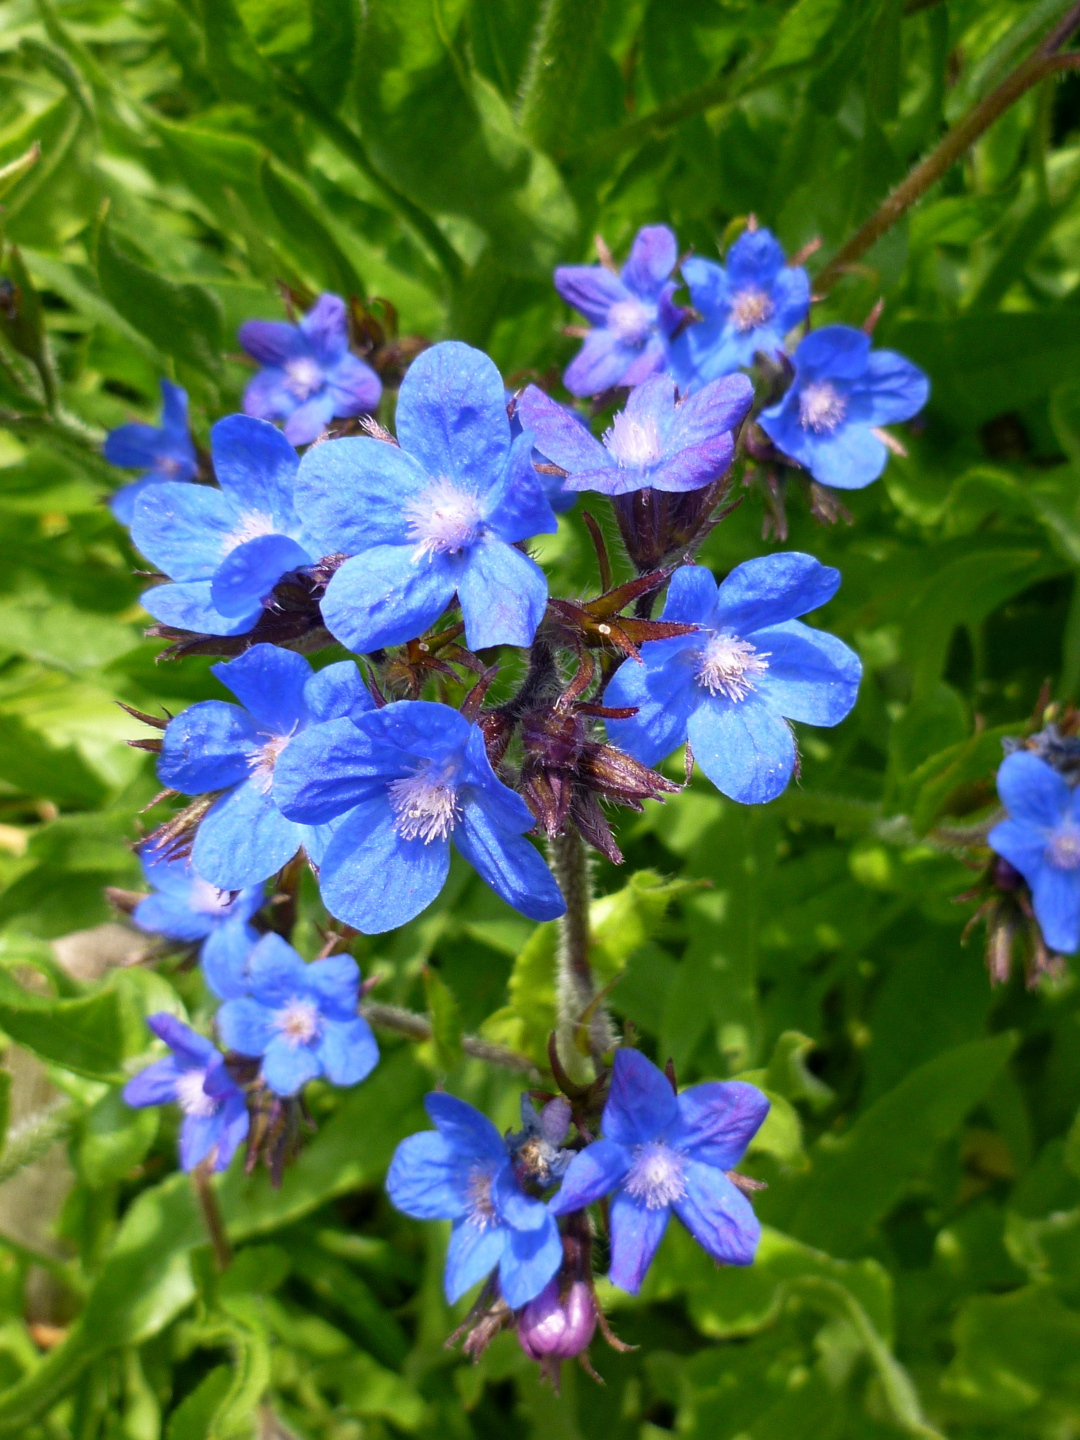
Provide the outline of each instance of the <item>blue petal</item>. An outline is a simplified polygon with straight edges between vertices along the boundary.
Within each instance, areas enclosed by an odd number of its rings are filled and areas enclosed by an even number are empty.
[[[512,1309],[519,1309],[539,1294],[559,1270],[563,1255],[562,1240],[554,1220],[544,1208],[539,1206],[543,1222],[538,1229],[530,1231],[511,1230],[507,1236],[499,1268],[499,1284],[503,1297]]]
[[[251,993],[260,1004],[271,1009],[279,1009],[298,996],[306,993],[308,989],[307,977],[308,967],[296,950],[278,934],[269,931],[259,942],[249,958],[249,983]]]
[[[222,492],[207,486],[176,482],[162,482],[146,489],[135,504],[131,532],[133,544],[155,566],[173,579],[180,581],[208,579],[234,544],[234,535],[240,521],[236,507]]]
[[[638,1050],[623,1048],[615,1052],[609,1095],[603,1112],[602,1125],[605,1137],[621,1145],[630,1147],[653,1140],[675,1124],[677,1117],[676,1097],[667,1076]]]
[[[612,1283],[631,1294],[637,1294],[663,1236],[670,1214],[668,1206],[651,1210],[638,1204],[623,1190],[615,1195],[610,1207],[611,1256],[609,1278]]]
[[[248,989],[247,962],[259,938],[257,932],[250,926],[237,919],[222,925],[215,926],[200,950],[200,963],[204,978],[210,991],[220,999],[232,999],[246,994]]]
[[[724,321],[730,305],[729,295],[730,291],[727,273],[724,267],[713,261],[709,261],[697,256],[691,256],[681,265],[681,272],[687,286],[693,306],[705,317],[704,322],[689,327],[685,333],[689,335],[701,330],[711,322]]]
[[[1047,763],[1028,751],[1018,750],[1006,758],[997,772],[997,789],[1002,802],[1013,819],[1044,827],[1056,827],[1068,812],[1071,791],[1063,777]]]
[[[288,572],[311,564],[313,559],[296,541],[280,534],[259,536],[238,546],[227,555],[215,573],[211,583],[211,600],[219,612],[231,617],[250,614],[272,591],[277,582]]]
[[[694,1159],[722,1170],[732,1169],[741,1160],[749,1143],[764,1121],[770,1107],[767,1097],[755,1086],[744,1082],[705,1082],[690,1087],[677,1097],[678,1125],[673,1135],[680,1148],[689,1152]]]
[[[507,1243],[508,1233],[502,1226],[476,1224],[465,1218],[454,1222],[448,1247],[444,1280],[444,1292],[449,1303],[453,1304],[468,1290],[485,1279],[500,1263]]]
[[[248,781],[237,786],[215,803],[200,824],[192,852],[194,866],[210,883],[229,890],[238,890],[267,879],[278,872],[295,854],[303,839],[301,828],[281,815],[269,794],[264,794],[255,782]]]
[[[860,489],[876,480],[884,470],[888,455],[887,447],[865,426],[853,423],[843,425],[832,436],[806,431],[801,452],[794,456],[807,468],[819,483],[838,489]]]
[[[180,1064],[174,1056],[153,1063],[142,1070],[127,1083],[123,1091],[123,1098],[126,1104],[134,1108],[141,1108],[169,1103],[175,1100],[178,1080],[188,1067]]]
[[[159,622],[177,629],[218,636],[226,636],[245,633],[251,629],[262,613],[260,607],[247,616],[232,618],[221,615],[210,600],[211,584],[210,579],[176,584],[161,584],[143,593],[139,598],[143,608]]]
[[[706,567],[698,565],[684,565],[677,569],[671,579],[662,616],[665,620],[691,624],[704,624],[710,621],[716,606],[718,590],[716,579]]]
[[[555,533],[558,524],[539,477],[533,467],[533,435],[525,431],[514,440],[503,476],[483,500],[483,513],[486,524],[495,535],[505,542],[514,543],[542,533]]]
[[[603,325],[611,306],[628,298],[628,293],[620,278],[601,266],[559,266],[554,273],[554,287],[565,302],[580,312],[594,325]]]
[[[474,800],[487,812],[490,823],[501,829],[513,833],[524,834],[534,828],[535,819],[522,797],[498,779],[490,763],[482,731],[474,724],[470,728],[465,747],[465,763],[461,772],[462,790],[469,788],[474,790]]]
[[[666,439],[666,450],[670,452],[707,444],[726,432],[732,432],[745,418],[753,399],[753,385],[744,375],[729,375],[711,382],[676,406]]]
[[[351,437],[328,441],[309,450],[302,459],[296,482],[296,505],[308,532],[317,539],[324,554],[341,553],[353,555],[376,545],[407,543],[409,527],[404,508],[427,488],[431,480],[413,458],[394,445],[368,437]]]
[[[921,410],[929,397],[930,386],[926,375],[912,362],[898,353],[883,350],[871,352],[865,375],[853,385],[851,392],[851,413],[867,423],[876,426],[907,421]]]
[[[149,487],[162,483],[161,477],[152,473],[117,489],[108,498],[107,503],[115,519],[122,525],[130,528],[134,513],[135,504],[139,496]]]
[[[394,770],[395,774],[407,773],[411,759],[420,757],[433,759],[456,758],[465,748],[475,728],[460,712],[447,705],[428,701],[396,701],[359,719],[356,726],[375,744],[381,740],[396,748],[400,753],[402,769]]]
[[[379,934],[409,922],[435,899],[445,882],[449,867],[449,841],[434,840],[428,845],[422,839],[404,840],[395,833],[391,812],[385,798],[360,804],[343,822],[328,846],[321,869],[320,886],[323,901],[333,915],[365,934]]]
[[[249,320],[239,327],[238,338],[241,347],[262,365],[279,366],[288,360],[306,354],[309,348],[306,338],[298,326],[279,321]]]
[[[166,784],[182,793],[198,794],[231,786],[247,779],[250,773],[248,758],[258,743],[255,720],[239,707],[222,701],[205,701],[192,706],[169,722],[163,737],[163,746],[157,767],[158,776]]]
[[[272,735],[285,736],[308,721],[308,713],[304,698],[306,686],[312,678],[311,664],[301,655],[266,643],[253,646],[234,659],[211,666],[211,673],[227,687],[261,726],[266,727]]]
[[[824,378],[847,380],[857,380],[865,373],[869,362],[871,340],[862,331],[846,325],[829,325],[813,331],[800,341],[794,357],[798,380]]]
[[[374,370],[353,354],[345,354],[327,375],[327,383],[333,398],[335,416],[346,417],[374,412],[377,408],[382,394],[382,384]]]
[[[500,897],[529,918],[539,921],[554,919],[565,913],[565,903],[555,880],[538,850],[523,836],[509,833],[492,823],[482,804],[471,796],[463,799],[461,824],[454,831],[454,843],[461,853]]]
[[[1037,827],[1025,820],[1005,819],[991,829],[987,838],[989,846],[1017,869],[1031,887],[1046,864],[1047,832],[1041,827]]]
[[[744,231],[730,247],[725,258],[729,282],[732,292],[754,287],[769,293],[785,262],[784,250],[767,227]]]
[[[422,352],[410,365],[400,388],[395,419],[398,438],[403,450],[414,456],[430,476],[457,481],[482,493],[500,476],[511,443],[502,379],[494,363],[480,351],[456,341],[445,341]]]
[[[531,1232],[547,1228],[552,1224],[551,1215],[542,1201],[524,1193],[514,1173],[513,1165],[507,1156],[491,1182],[491,1200],[497,1216],[505,1224],[513,1230]]]
[[[239,1092],[225,1099],[223,1108],[218,1117],[219,1121],[216,1158],[213,1168],[219,1172],[227,1169],[236,1151],[246,1138],[250,1127],[250,1119],[245,1097]]]
[[[760,1236],[761,1227],[749,1201],[727,1178],[722,1170],[690,1158],[684,1170],[686,1194],[672,1205],[678,1217],[711,1257],[718,1263],[745,1266],[753,1262]]]
[[[588,1145],[572,1159],[563,1177],[559,1191],[548,1204],[554,1215],[568,1214],[581,1209],[611,1193],[621,1182],[630,1167],[632,1156],[630,1149],[610,1139],[599,1139]]]
[[[268,420],[285,418],[297,408],[298,401],[290,386],[289,379],[285,371],[278,368],[267,368],[254,375],[245,388],[242,404],[244,414],[253,418]]]
[[[772,288],[774,311],[769,323],[779,336],[783,336],[804,320],[809,312],[810,298],[810,280],[805,268],[784,266],[778,274]]]
[[[293,492],[299,460],[294,450],[279,430],[267,421],[244,415],[231,415],[217,422],[211,429],[210,438],[216,476],[223,492],[230,497],[239,513],[266,516],[273,520],[277,529],[287,530],[295,524]]]
[[[457,1158],[459,1166],[466,1171],[470,1162],[481,1162],[494,1173],[507,1159],[506,1144],[495,1125],[483,1113],[459,1098],[442,1092],[431,1092],[424,1099],[425,1108],[446,1143]]]
[[[315,961],[304,965],[304,981],[307,991],[318,1000],[320,1011],[329,1019],[343,1022],[355,1020],[357,1011],[359,979],[359,968],[351,955],[340,955]]]
[[[667,280],[677,263],[678,249],[676,237],[668,227],[660,225],[642,227],[635,238],[630,256],[622,268],[621,279],[628,288],[643,298],[653,299]]]
[[[760,653],[768,654],[768,671],[757,680],[757,688],[771,706],[788,719],[813,725],[832,726],[843,720],[855,704],[862,673],[861,662],[855,652],[835,636],[809,627],[798,621],[754,632],[754,645]]]
[[[783,552],[751,559],[737,566],[720,585],[713,622],[717,627],[729,628],[738,636],[745,637],[760,629],[790,620],[820,607],[835,595],[841,580],[840,572],[834,568],[825,566],[812,556],[798,552]]]
[[[193,912],[186,900],[177,896],[159,893],[148,896],[138,903],[131,917],[137,927],[147,933],[162,935],[174,940],[189,941],[201,940],[215,929],[214,919],[206,913]]]
[[[152,469],[156,465],[162,442],[162,431],[153,425],[132,422],[109,432],[103,446],[104,458],[111,464],[121,468],[134,469]]]
[[[605,328],[592,331],[586,336],[581,349],[564,373],[563,381],[568,391],[575,396],[588,396],[601,393],[621,383],[628,370],[638,356],[638,351],[624,344]]]
[[[312,352],[321,364],[328,366],[336,363],[347,354],[348,346],[348,329],[346,305],[341,296],[324,291],[302,318],[299,327],[311,346]]]
[[[388,779],[381,756],[373,755],[371,741],[351,720],[343,718],[312,726],[292,740],[279,757],[274,772],[274,799],[286,817],[308,824],[326,823],[366,801],[380,798],[385,802]]]
[[[321,722],[340,717],[351,717],[374,710],[374,702],[355,661],[346,660],[329,665],[309,677],[304,687],[304,701],[314,722]]]
[[[257,1058],[263,1054],[273,1038],[278,1034],[274,1024],[274,1012],[248,996],[226,1000],[217,1013],[216,1022],[218,1032],[225,1047],[242,1055]]]
[[[733,702],[721,696],[708,696],[694,712],[688,723],[688,738],[695,760],[703,772],[722,793],[744,804],[760,804],[775,798],[786,786],[794,769],[795,747],[791,731],[779,714],[763,699],[752,693],[741,701]]]
[[[361,1016],[347,1023],[331,1021],[326,1022],[323,1036],[317,1047],[317,1055],[326,1078],[336,1086],[349,1087],[361,1082],[377,1065],[379,1057],[378,1046],[367,1022]]]
[[[181,1125],[179,1149],[180,1167],[186,1172],[190,1172],[207,1157],[217,1142],[220,1130],[220,1119],[217,1113],[207,1116],[185,1115]]]
[[[572,474],[581,472],[615,467],[608,451],[570,411],[550,398],[534,385],[529,385],[517,403],[517,413],[526,429],[534,432],[536,448],[549,460]]]
[[[300,446],[311,444],[327,429],[336,412],[336,401],[334,392],[326,385],[322,390],[297,406],[287,418],[284,428],[284,436],[291,445]]]
[[[1046,863],[1038,872],[1032,885],[1032,904],[1047,946],[1053,950],[1073,954],[1080,948],[1080,872],[1075,870],[1067,871]]]
[[[457,590],[466,627],[466,643],[473,651],[500,644],[530,646],[545,610],[548,596],[547,577],[534,560],[493,535],[486,535],[467,552],[457,580]],[[410,628],[410,638],[421,631]]]
[[[610,740],[642,763],[653,766],[685,742],[690,715],[703,700],[703,693],[695,678],[695,665],[702,643],[700,637],[689,636],[649,643],[643,647],[641,663],[629,658],[617,670],[605,693],[604,705],[616,708],[637,707],[638,714],[628,719],[608,719],[605,724]]]
[[[463,566],[459,557],[417,555],[413,544],[401,545],[379,545],[346,562],[332,577],[320,606],[325,624],[338,641],[361,654],[418,637],[438,619],[453,598]]]
[[[460,1157],[441,1135],[432,1130],[406,1137],[397,1147],[387,1175],[386,1190],[393,1204],[406,1215],[422,1220],[457,1219],[466,1214],[467,1175],[462,1169]]]
[[[189,1067],[204,1067],[219,1055],[215,1047],[208,1039],[193,1030],[170,1012],[156,1012],[147,1018],[147,1026],[157,1037],[162,1039]]]
[[[297,1094],[307,1083],[321,1075],[321,1066],[315,1048],[297,1043],[278,1033],[269,1043],[264,1053],[260,1076],[271,1090],[280,1096],[287,1097]]]

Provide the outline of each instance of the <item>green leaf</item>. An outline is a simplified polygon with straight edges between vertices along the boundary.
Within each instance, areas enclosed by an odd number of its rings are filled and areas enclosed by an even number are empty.
[[[362,297],[367,293],[363,281],[320,213],[320,206],[306,186],[296,177],[290,175],[267,156],[263,159],[260,173],[263,190],[270,209],[274,216],[286,248],[298,260],[302,267],[320,286],[339,292],[346,297],[353,295]]]
[[[34,144],[23,154],[0,167],[0,197],[6,195],[37,163],[40,157],[41,151],[39,144]]]
[[[124,1034],[117,992],[112,989],[104,989],[80,999],[52,1000],[25,990],[7,973],[0,971],[0,1030],[44,1060],[93,1079],[115,1079],[124,1056]]]
[[[125,1103],[119,1089],[110,1089],[85,1115],[76,1149],[79,1171],[89,1186],[97,1188],[121,1179],[144,1159],[157,1134],[159,1119],[158,1108],[134,1109]]]
[[[775,43],[765,68],[766,72],[801,64],[813,58],[844,12],[851,7],[847,0],[800,0],[785,14],[778,28]]]
[[[1080,1396],[1080,1377],[1075,1360],[1080,1346],[1080,1314],[1067,1308],[1044,1286],[1030,1286],[1007,1295],[982,1295],[965,1300],[956,1321],[953,1338],[957,1351],[941,1382],[948,1397],[961,1401],[971,1416],[988,1423],[1033,1413],[1040,1404],[1075,1406]]]
[[[196,1387],[177,1407],[169,1418],[165,1440],[213,1440],[213,1423],[232,1386],[233,1378],[230,1366],[218,1365],[204,1376]]]
[[[462,1028],[459,1005],[453,993],[437,971],[426,965],[422,969],[429,1017],[432,1024],[432,1045],[437,1069],[445,1073],[455,1069],[463,1057],[461,1040]]]
[[[518,97],[517,119],[525,135],[539,147],[557,155],[567,150],[566,137],[572,133],[570,124],[591,65],[600,30],[602,7],[573,0],[542,0]]]

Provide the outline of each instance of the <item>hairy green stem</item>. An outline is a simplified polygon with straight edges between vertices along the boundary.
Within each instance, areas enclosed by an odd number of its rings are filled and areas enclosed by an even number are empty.
[[[427,1017],[399,1006],[377,1003],[365,1003],[360,1006],[360,1013],[373,1027],[391,1030],[421,1042],[431,1040],[434,1030]],[[461,1043],[465,1054],[539,1080],[539,1073],[527,1056],[476,1036],[463,1035]]]
[[[41,1111],[10,1131],[0,1157],[0,1184],[6,1182],[46,1153],[54,1143],[66,1137],[82,1108],[74,1102],[61,1100],[50,1108]]]
[[[576,829],[569,828],[549,842],[551,863],[566,904],[566,913],[559,922],[559,945],[557,961],[557,1042],[560,1060],[571,1079],[580,1083],[592,1079],[602,1056],[614,1043],[610,1021],[601,1001],[597,1000],[597,988],[589,956],[590,944],[589,912],[591,895],[588,855],[584,841]]]
[[[224,1272],[232,1262],[232,1249],[227,1235],[224,1218],[211,1179],[211,1172],[207,1163],[203,1160],[191,1173],[194,1190],[205,1221],[214,1255],[215,1268],[220,1273]]]

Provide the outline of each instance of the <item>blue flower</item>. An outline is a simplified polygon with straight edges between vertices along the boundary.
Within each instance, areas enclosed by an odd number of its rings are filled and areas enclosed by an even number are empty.
[[[675,381],[661,374],[645,381],[630,393],[625,409],[616,415],[601,444],[565,410],[533,385],[524,392],[519,405],[525,423],[535,432],[537,448],[569,474],[562,484],[570,491],[593,490],[609,495],[621,495],[647,487],[677,493],[701,488],[725,473],[734,455],[734,431],[747,413],[753,397],[753,388],[746,376],[734,375],[716,380],[692,396],[677,403]]]
[[[340,297],[327,293],[320,296],[298,325],[262,320],[246,321],[239,329],[239,344],[264,367],[248,383],[243,402],[245,414],[265,420],[285,420],[284,434],[291,444],[299,446],[313,442],[334,417],[345,418],[375,411],[383,389],[376,373],[349,350],[346,305]]]
[[[449,705],[423,701],[397,701],[371,713],[333,721],[296,738],[278,763],[277,800],[286,815],[316,826],[344,815],[320,862],[320,889],[330,913],[364,933],[380,933],[408,922],[435,899],[447,878],[451,841],[500,897],[534,920],[551,920],[564,912],[559,889],[538,851],[524,836],[536,823],[524,800],[496,777],[486,753],[482,731]]]
[[[756,558],[737,566],[718,587],[709,570],[694,566],[679,568],[672,578],[663,615],[666,620],[699,625],[699,632],[643,645],[642,662],[624,661],[605,693],[605,706],[639,708],[631,719],[606,721],[612,741],[651,767],[687,739],[702,770],[721,792],[742,803],[762,803],[778,796],[788,783],[795,763],[795,744],[787,719],[825,727],[839,723],[854,705],[861,676],[861,661],[842,641],[794,619],[828,602],[840,586],[839,572],[802,553],[792,552]]]
[[[136,498],[149,486],[167,481],[191,482],[197,474],[198,460],[188,427],[188,398],[186,392],[166,379],[161,379],[162,402],[161,425],[157,427],[140,423],[128,423],[108,433],[104,446],[104,456],[108,462],[121,468],[140,470],[144,472],[139,478],[116,491],[109,499],[109,506],[118,522],[131,526]]]
[[[871,351],[870,338],[858,329],[835,324],[813,332],[801,341],[794,355],[795,380],[780,402],[762,413],[758,421],[780,452],[809,471],[819,483],[839,489],[861,489],[882,474],[889,450],[875,432],[879,426],[908,420],[924,406],[929,394],[929,380],[909,359],[890,351]]]
[[[421,353],[409,368],[401,387],[395,416],[400,447],[375,438],[349,438],[323,443],[304,454],[297,482],[297,503],[324,554],[343,553],[352,556],[334,573],[320,606],[324,622],[337,639],[355,651],[364,652],[414,639],[437,620],[457,593],[472,650],[499,644],[530,645],[547,603],[547,580],[540,568],[516,547],[516,542],[558,528],[532,465],[533,436],[524,432],[512,443],[502,380],[489,357],[459,342],[444,342]]]
[[[670,279],[678,258],[676,237],[666,226],[650,226],[639,231],[626,264],[618,275],[603,266],[562,266],[554,271],[554,284],[561,297],[589,320],[592,326],[581,349],[564,374],[564,385],[573,395],[595,395],[615,386],[636,386],[668,365],[668,341],[683,321],[685,312],[671,301],[678,284]]]
[[[228,1073],[221,1052],[208,1040],[166,1011],[148,1017],[149,1028],[172,1049],[174,1055],[150,1065],[128,1082],[123,1092],[124,1101],[134,1109],[176,1102],[184,1113],[180,1138],[180,1163],[187,1172],[206,1159],[214,1170],[224,1170],[249,1132],[249,1117],[244,1093]]]
[[[397,1148],[385,1184],[394,1206],[411,1217],[425,1220],[448,1219],[453,1221],[444,1277],[445,1295],[451,1304],[497,1268],[501,1295],[512,1309],[519,1309],[540,1293],[559,1268],[564,1250],[556,1224],[545,1204],[525,1193],[516,1178],[507,1145],[492,1122],[467,1103],[448,1094],[436,1093],[426,1096],[425,1106],[437,1129],[407,1137]]]
[[[134,544],[151,562],[177,583],[152,588],[141,597],[143,606],[160,622],[182,629],[217,635],[243,634],[253,626],[276,582],[291,570],[314,563],[324,552],[313,548],[294,509],[293,488],[299,458],[282,434],[265,421],[231,415],[216,424],[210,433],[215,472],[222,488],[171,483],[153,485],[137,499],[131,531]]]
[[[577,493],[567,488],[562,477],[537,471],[536,477],[554,513],[559,514],[564,513],[573,507],[577,499]],[[512,391],[504,391],[510,418],[510,433],[513,441],[524,432],[517,399]],[[564,413],[573,419],[580,429],[588,429],[583,417],[573,410],[565,409]],[[535,449],[532,457],[534,466],[545,463],[548,458]]]
[[[1023,876],[1031,891],[1034,911],[1047,946],[1056,951],[1074,954],[1080,947],[1080,790],[1073,788],[1049,764],[1027,751],[1016,751],[1006,758],[998,771],[996,788],[1009,816],[991,829],[987,843]]]
[[[155,892],[141,900],[131,918],[142,931],[185,942],[201,942],[200,963],[209,988],[220,998],[243,993],[245,961],[260,936],[249,922],[264,902],[265,892],[261,883],[231,894],[204,880],[194,869],[189,858],[170,859],[159,850],[147,846],[140,854],[144,872]]]
[[[603,1136],[574,1157],[549,1208],[556,1215],[569,1214],[614,1192],[610,1207],[611,1260],[609,1278],[622,1289],[636,1294],[660,1243],[672,1210],[715,1261],[733,1266],[752,1264],[761,1230],[750,1203],[725,1174],[737,1164],[768,1113],[769,1101],[755,1086],[741,1082],[707,1082],[692,1086],[677,1096],[667,1076],[637,1050],[616,1051],[609,1095],[602,1117]]]
[[[343,955],[308,963],[280,936],[271,932],[261,939],[250,956],[247,997],[226,1000],[217,1015],[218,1030],[224,1044],[245,1057],[262,1057],[261,1076],[269,1088],[282,1097],[296,1094],[307,1082],[320,1076],[341,1087],[356,1085],[373,1070],[379,1059],[378,1047],[367,1021],[358,1014],[359,971],[351,956]]]
[[[373,704],[353,661],[342,661],[315,673],[304,657],[268,644],[258,644],[235,659],[212,667],[212,673],[232,690],[244,707],[216,700],[197,703],[171,721],[164,734],[157,772],[164,783],[186,795],[223,791],[200,823],[192,853],[193,868],[208,882],[230,892],[258,884],[273,875],[303,846],[314,863],[320,862],[330,831],[324,826],[317,829],[286,819],[276,804],[276,768],[282,754],[309,725],[345,715],[359,715]]]

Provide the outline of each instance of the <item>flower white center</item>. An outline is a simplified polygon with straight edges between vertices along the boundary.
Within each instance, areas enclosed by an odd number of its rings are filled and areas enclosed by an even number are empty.
[[[477,540],[482,524],[480,505],[476,496],[459,488],[447,479],[438,479],[420,496],[405,507],[409,537],[417,546],[414,559],[437,554],[457,554]]]
[[[616,460],[620,468],[646,468],[658,462],[662,454],[662,443],[656,418],[649,414],[639,419],[631,418],[625,411],[615,415],[612,425],[605,433],[603,438],[608,451]]]
[[[318,1008],[312,1001],[300,998],[293,998],[275,1014],[274,1023],[276,1027],[293,1047],[310,1044],[320,1033],[320,1016]]]
[[[322,388],[325,378],[322,370],[314,359],[302,356],[288,361],[284,367],[287,387],[300,403],[305,401]]]
[[[245,512],[241,516],[238,524],[228,537],[223,552],[228,554],[241,545],[257,538],[278,533],[279,527],[271,516],[262,512]]]
[[[767,658],[771,652],[758,652],[753,644],[730,634],[720,633],[711,635],[700,655],[697,672],[698,683],[709,689],[714,694],[721,693],[734,702],[742,701],[755,688],[755,680],[768,670]]]
[[[745,333],[761,325],[770,318],[773,312],[773,303],[768,294],[760,289],[749,288],[735,294],[731,299],[730,312],[730,321],[739,333]]]
[[[262,794],[268,794],[272,786],[274,771],[277,760],[292,738],[295,731],[295,727],[288,734],[267,736],[264,744],[248,754],[247,761],[252,780]]]
[[[644,1203],[646,1208],[652,1210],[664,1208],[685,1196],[684,1156],[661,1140],[637,1146],[634,1151],[632,1163],[625,1182],[625,1189],[635,1199]]]
[[[1050,864],[1058,869],[1070,871],[1080,868],[1080,831],[1070,828],[1061,830],[1051,837],[1047,850],[1047,858]]]
[[[468,1175],[466,1202],[469,1222],[482,1231],[498,1221],[491,1193],[493,1176],[491,1172],[479,1167],[474,1167]]]
[[[634,298],[615,302],[610,308],[606,318],[606,327],[617,339],[630,344],[639,344],[646,339],[655,319],[655,311],[653,307],[647,307]]]
[[[168,477],[173,477],[182,473],[184,466],[182,462],[175,458],[166,456],[158,459],[155,463],[154,468],[160,473]]]
[[[211,1096],[207,1095],[203,1088],[206,1072],[202,1069],[191,1069],[183,1072],[176,1081],[176,1100],[184,1114],[198,1118],[208,1118],[216,1112],[220,1102]]]
[[[434,840],[445,840],[461,817],[452,771],[435,769],[428,763],[413,773],[392,781],[388,787],[390,803],[394,816],[393,829],[403,840],[420,838],[427,844]]]
[[[215,886],[200,877],[196,876],[192,881],[189,896],[189,907],[197,913],[220,916],[228,912],[232,903],[230,893]]]
[[[845,418],[847,411],[847,401],[829,381],[820,381],[808,384],[802,391],[799,398],[800,420],[803,427],[819,433],[833,433]]]

